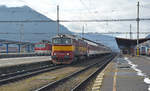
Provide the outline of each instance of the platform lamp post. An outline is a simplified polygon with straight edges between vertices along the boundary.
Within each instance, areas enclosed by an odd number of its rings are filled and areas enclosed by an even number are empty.
[[[138,0],[137,9],[137,56],[139,56],[139,20],[140,22],[139,15],[139,2]]]

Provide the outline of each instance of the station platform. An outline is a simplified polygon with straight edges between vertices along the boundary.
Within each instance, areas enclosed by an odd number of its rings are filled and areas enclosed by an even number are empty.
[[[32,57],[24,57],[10,58],[6,58],[0,59],[0,68],[3,67],[13,66],[18,65],[25,64],[36,63],[40,62],[49,61],[51,60],[51,56],[34,56]]]
[[[9,58],[22,57],[28,57],[37,56],[41,56],[43,55],[37,54],[33,52],[29,53],[0,53],[0,58]],[[45,55],[42,56],[45,56],[46,55],[49,56],[49,54],[45,54]]]
[[[99,90],[95,90],[98,91],[150,91],[150,57],[141,56],[139,57],[124,56],[120,56],[116,58],[105,68],[103,79],[101,84],[102,84]]]

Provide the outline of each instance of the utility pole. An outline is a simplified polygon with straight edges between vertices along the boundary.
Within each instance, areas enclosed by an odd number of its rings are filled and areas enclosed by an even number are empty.
[[[137,7],[137,56],[139,56],[139,20],[140,22],[139,17],[139,2],[138,0]]]
[[[57,34],[59,35],[60,30],[59,32],[60,29],[59,28],[59,5],[57,5]]]

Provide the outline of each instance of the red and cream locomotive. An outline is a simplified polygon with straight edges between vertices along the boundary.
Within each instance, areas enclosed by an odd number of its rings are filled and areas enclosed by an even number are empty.
[[[35,43],[34,52],[38,55],[50,55],[51,54],[52,46],[50,43],[51,42],[49,42],[41,41],[43,42]]]

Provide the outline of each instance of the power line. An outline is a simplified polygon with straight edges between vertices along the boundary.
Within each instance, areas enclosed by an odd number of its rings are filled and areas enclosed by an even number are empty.
[[[57,33],[43,32],[24,32],[24,36],[25,34],[30,35],[44,35],[57,34]],[[100,34],[130,34],[130,32],[100,32],[102,33],[97,33]],[[4,35],[2,34],[7,35],[7,34],[14,35],[19,35],[21,33],[17,33],[5,32],[0,32],[0,34]],[[150,32],[140,32],[140,34],[150,34]],[[132,32],[132,34],[137,34],[137,32]],[[71,34],[69,33],[64,33],[67,34]],[[86,33],[84,34],[88,34],[90,33]]]

